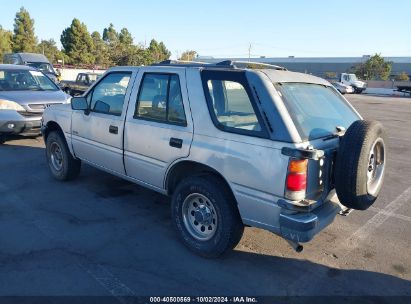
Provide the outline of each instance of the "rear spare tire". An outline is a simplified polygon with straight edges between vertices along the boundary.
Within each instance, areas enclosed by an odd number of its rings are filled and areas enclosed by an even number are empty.
[[[342,137],[337,155],[335,167],[335,186],[338,197],[341,203],[346,207],[359,210],[364,210],[370,207],[378,197],[384,179],[386,160],[386,154],[385,137],[382,125],[376,121],[371,121],[357,120],[347,130],[344,136]]]

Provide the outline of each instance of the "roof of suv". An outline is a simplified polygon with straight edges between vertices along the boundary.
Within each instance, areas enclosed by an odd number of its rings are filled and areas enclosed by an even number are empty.
[[[7,70],[36,70],[35,68],[28,66],[24,65],[6,64],[0,64],[0,69]]]
[[[226,70],[244,70],[252,72],[260,72],[264,74],[274,83],[288,82],[305,83],[313,83],[328,86],[332,85],[324,79],[308,74],[288,71],[288,70],[282,67],[274,65],[242,61],[233,61],[229,60],[220,62],[215,64],[211,64],[202,62],[189,61],[168,60],[153,64],[147,67],[164,68],[170,67],[177,68],[190,68],[201,69]],[[133,68],[134,69],[140,67],[124,67],[114,67],[109,70],[121,70]]]

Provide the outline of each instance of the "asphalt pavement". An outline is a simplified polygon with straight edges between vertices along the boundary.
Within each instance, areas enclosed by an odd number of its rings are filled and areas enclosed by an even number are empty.
[[[168,198],[85,165],[79,178],[71,182],[58,182],[51,177],[46,166],[43,138],[14,138],[0,147],[0,296],[23,295],[55,296],[68,295],[126,296],[131,295],[277,295],[281,296],[304,295],[367,295],[384,296],[411,295],[411,98],[350,95],[346,96],[366,119],[378,119],[385,126],[388,139],[388,161],[386,178],[380,197],[370,210],[356,211],[346,217],[340,216],[310,243],[306,244],[302,253],[295,253],[283,239],[266,231],[246,227],[244,237],[234,251],[220,259],[210,260],[196,256],[181,244],[172,228]]]

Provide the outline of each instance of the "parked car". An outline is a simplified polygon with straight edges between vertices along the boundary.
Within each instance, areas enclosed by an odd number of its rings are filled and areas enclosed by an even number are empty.
[[[68,94],[72,96],[75,96],[83,94],[101,75],[102,74],[94,73],[79,73],[77,76],[75,81],[61,81],[60,85],[63,90],[64,91]]]
[[[350,93],[354,93],[354,90],[352,86],[343,84],[344,83],[338,82],[332,82],[332,85],[342,94]]]
[[[0,144],[6,140],[6,136],[12,134],[35,135],[40,134],[40,122],[44,109],[50,105],[67,103],[69,96],[63,92],[47,77],[41,72],[36,69],[22,65],[10,65],[0,64]]]
[[[218,64],[195,64],[163,63],[145,67],[113,67],[81,97],[73,97],[71,104],[48,108],[44,111],[42,130],[45,142],[48,168],[53,177],[62,181],[73,179],[79,175],[82,162],[171,197],[171,210],[173,224],[181,240],[188,248],[205,257],[216,257],[234,247],[242,237],[244,225],[266,229],[284,238],[298,251],[302,250],[301,242],[307,242],[332,222],[338,213],[349,208],[365,210],[377,199],[384,178],[386,153],[384,132],[379,122],[362,120],[360,114],[325,80],[310,75],[290,72],[278,67],[258,69],[239,68],[236,62],[226,62]]]
[[[3,61],[5,64],[9,64],[26,65],[38,69],[46,75],[56,83],[58,83],[57,76],[58,76],[52,65],[48,59],[43,54],[31,53],[11,53],[3,55]]]

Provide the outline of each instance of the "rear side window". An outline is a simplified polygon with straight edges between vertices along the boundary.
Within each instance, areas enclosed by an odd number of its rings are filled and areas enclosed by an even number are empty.
[[[281,94],[285,104],[303,140],[311,140],[334,134],[337,126],[341,126],[347,129],[354,121],[360,119],[359,117],[344,99],[331,87],[316,84],[300,83],[284,83],[275,85]]]
[[[141,84],[135,111],[134,118],[138,118],[180,125],[186,125],[186,119],[184,109],[179,77],[175,74],[164,74],[146,73],[143,77]]]
[[[202,73],[204,89],[208,103],[210,113],[217,127],[225,131],[236,133],[252,135],[264,135],[264,131],[252,96],[247,87],[248,85],[244,76],[239,73],[203,71]]]

